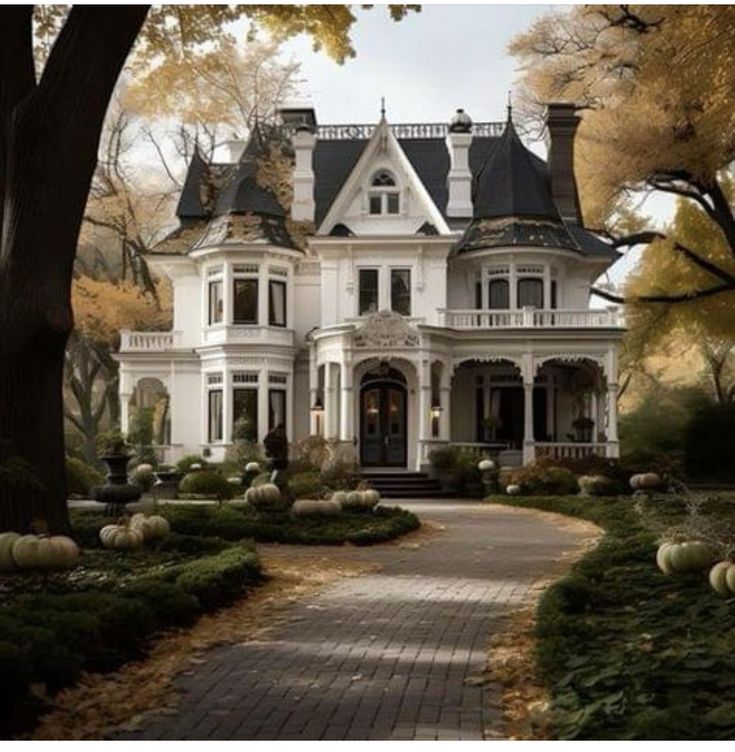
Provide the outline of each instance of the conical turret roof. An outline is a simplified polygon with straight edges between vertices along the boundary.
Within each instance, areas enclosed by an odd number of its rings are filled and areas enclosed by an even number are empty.
[[[551,195],[547,177],[536,164],[536,158],[523,144],[515,128],[509,111],[506,127],[495,148],[487,158],[475,181],[473,200],[474,208],[473,215],[474,219],[487,219],[505,217],[528,217],[543,218],[560,221],[560,217]]]

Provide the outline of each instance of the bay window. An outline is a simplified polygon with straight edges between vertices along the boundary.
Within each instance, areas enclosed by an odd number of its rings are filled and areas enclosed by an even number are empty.
[[[251,388],[235,387],[233,391],[233,438],[256,442],[258,437],[258,388]]]
[[[221,279],[208,282],[208,321],[209,325],[220,323],[223,321],[224,313],[223,286],[223,281]]]
[[[518,279],[517,286],[517,307],[522,308],[527,306],[531,306],[540,309],[544,308],[544,299],[543,280],[539,278],[528,277]]]
[[[287,394],[285,389],[276,389],[270,388],[268,394],[268,415],[269,431],[280,425],[285,429],[287,428],[286,421],[286,400]]]
[[[286,327],[286,293],[287,289],[286,282],[274,280],[269,280],[269,323],[271,326]]]
[[[235,278],[233,282],[233,324],[258,324],[258,278]]]
[[[208,441],[211,443],[223,441],[223,390],[220,388],[208,390]]]
[[[488,284],[488,308],[492,310],[506,310],[510,308],[509,287],[509,283],[507,279],[493,279]]]

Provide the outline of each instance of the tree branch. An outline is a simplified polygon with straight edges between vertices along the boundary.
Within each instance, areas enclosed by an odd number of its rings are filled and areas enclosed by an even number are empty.
[[[613,294],[595,287],[591,287],[591,293],[611,302],[622,305],[636,302],[649,303],[682,303],[710,297],[726,292],[735,291],[735,284],[723,284],[714,287],[705,289],[676,294],[672,294],[632,296],[627,298]]]

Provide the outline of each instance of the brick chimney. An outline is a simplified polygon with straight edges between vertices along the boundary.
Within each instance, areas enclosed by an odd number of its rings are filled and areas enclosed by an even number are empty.
[[[563,220],[583,224],[574,169],[574,139],[581,118],[577,115],[575,104],[567,102],[555,102],[547,104],[547,124],[549,139],[548,163],[550,172],[552,197]]]

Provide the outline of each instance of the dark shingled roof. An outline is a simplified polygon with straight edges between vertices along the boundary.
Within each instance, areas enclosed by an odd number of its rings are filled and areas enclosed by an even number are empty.
[[[504,217],[524,217],[546,218],[558,221],[560,217],[552,197],[547,174],[539,168],[531,152],[521,142],[510,117],[496,147],[485,161],[475,180],[473,193],[474,219],[486,219]]]
[[[613,259],[619,255],[607,244],[580,226],[563,222],[551,196],[549,170],[544,161],[524,147],[510,119],[501,137],[475,137],[469,151],[469,164],[473,179],[474,214],[468,227],[467,218],[445,217],[448,199],[447,176],[451,165],[444,138],[419,138],[399,139],[400,146],[437,207],[452,228],[466,231],[458,244],[458,253],[492,247],[520,245],[568,248],[584,255]],[[251,139],[238,165],[206,164],[197,150],[191,161],[176,212],[184,227],[225,215],[255,215],[264,218],[258,228],[263,239],[286,244],[285,211],[273,192],[256,184],[256,163],[260,144],[258,139]],[[315,212],[315,225],[320,225],[368,144],[366,139],[317,140],[313,157]],[[352,232],[349,228],[337,226],[332,234],[346,235]],[[426,224],[418,230],[419,234],[431,234],[437,230]],[[248,234],[253,233],[252,218],[248,225]],[[212,233],[203,232],[203,241]]]

